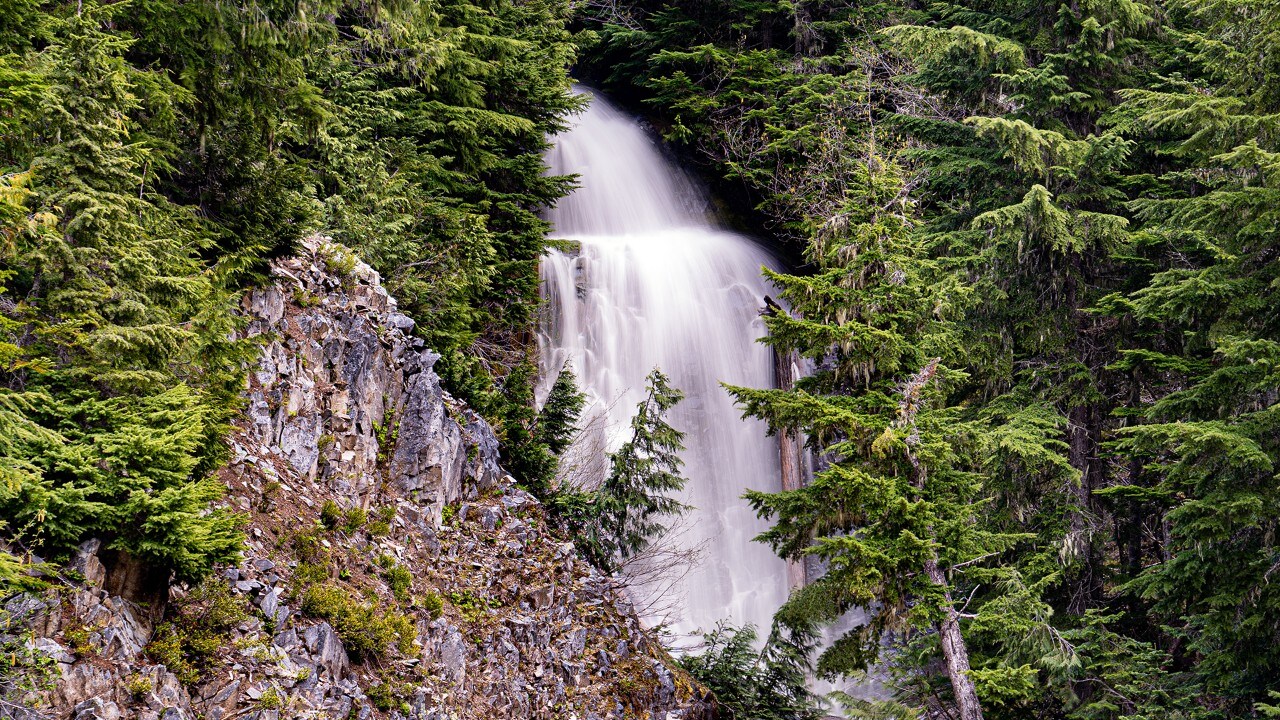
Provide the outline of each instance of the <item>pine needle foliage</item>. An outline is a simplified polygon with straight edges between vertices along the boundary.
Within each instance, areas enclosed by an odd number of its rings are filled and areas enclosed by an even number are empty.
[[[90,535],[190,580],[234,554],[238,541],[235,516],[219,508],[215,476],[253,347],[229,341],[237,329],[236,309],[242,289],[264,280],[269,260],[291,252],[299,238],[318,231],[335,236],[375,265],[430,345],[446,356],[439,366],[451,388],[491,418],[511,458],[532,457],[521,479],[533,487],[554,475],[554,455],[536,435],[529,330],[537,307],[537,265],[547,227],[537,213],[568,190],[568,179],[545,176],[540,153],[578,101],[570,94],[567,68],[575,52],[565,26],[569,6],[559,0],[361,4],[326,0],[299,3],[139,0],[117,3],[12,0],[0,6],[0,430],[0,511],[8,522],[3,539],[54,558]]]
[[[673,0],[660,7],[620,1],[586,13],[588,72],[658,115],[666,136],[790,244],[797,271],[770,275],[790,311],[768,314],[769,345],[809,359],[815,370],[792,391],[731,387],[747,413],[765,418],[774,430],[803,431],[818,462],[812,484],[799,491],[751,496],[775,524],[765,536],[785,556],[822,555],[826,574],[793,596],[778,619],[826,621],[852,605],[867,605],[869,625],[821,654],[818,669],[841,674],[893,651],[880,670],[897,691],[893,700],[847,704],[854,717],[950,717],[970,713],[949,696],[938,634],[906,618],[946,606],[919,585],[891,584],[894,558],[919,563],[929,538],[908,514],[895,527],[892,499],[955,515],[929,518],[932,525],[982,528],[939,544],[960,623],[983,716],[1018,718],[1248,717],[1272,713],[1277,685],[1275,571],[1277,346],[1276,206],[1279,14],[1273,3],[1248,0],[878,3]],[[918,447],[905,443],[894,410],[912,376],[936,357],[939,363],[918,408]],[[912,454],[955,492],[916,497],[901,483]]]

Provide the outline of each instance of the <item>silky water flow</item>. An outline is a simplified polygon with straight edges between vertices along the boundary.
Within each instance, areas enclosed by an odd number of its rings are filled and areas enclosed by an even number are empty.
[[[557,137],[547,159],[553,174],[578,174],[580,187],[546,214],[564,248],[550,251],[542,262],[542,290],[547,304],[539,338],[542,363],[541,400],[561,368],[568,362],[590,400],[582,436],[563,464],[578,483],[594,483],[607,471],[605,455],[628,439],[630,419],[645,393],[645,377],[659,367],[686,397],[670,414],[670,423],[685,433],[684,474],[689,483],[680,499],[692,507],[650,559],[632,567],[634,601],[651,624],[666,624],[676,646],[689,646],[719,622],[755,625],[763,637],[788,592],[786,566],[767,546],[752,539],[767,528],[742,497],[745,490],[777,491],[780,483],[778,444],[760,421],[743,419],[721,382],[756,388],[770,387],[775,382],[771,350],[757,341],[766,331],[759,314],[769,289],[761,274],[762,266],[777,267],[772,255],[750,239],[718,227],[704,192],[662,154],[656,143],[635,120],[596,95],[571,128]]]

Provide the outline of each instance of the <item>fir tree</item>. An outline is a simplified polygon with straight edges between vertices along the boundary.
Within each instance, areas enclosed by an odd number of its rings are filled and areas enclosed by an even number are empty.
[[[597,492],[594,528],[596,541],[611,564],[622,562],[642,552],[667,531],[662,519],[682,513],[687,507],[669,495],[683,490],[686,480],[679,472],[683,463],[678,454],[683,448],[683,433],[667,423],[666,414],[684,397],[680,391],[670,387],[668,378],[657,368],[646,377],[646,398],[639,404],[631,422],[631,437],[616,451],[611,453],[609,474]]]
[[[586,397],[578,388],[576,377],[567,362],[557,376],[546,400],[538,416],[538,433],[540,441],[545,444],[552,453],[560,456],[569,447],[577,431],[577,422],[586,403]]]

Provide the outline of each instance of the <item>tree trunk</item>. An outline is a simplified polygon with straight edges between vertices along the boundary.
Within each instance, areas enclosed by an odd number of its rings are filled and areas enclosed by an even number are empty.
[[[951,683],[961,720],[982,720],[983,716],[973,681],[969,674],[970,666],[967,650],[959,625],[959,614],[955,609],[947,581],[934,558],[925,562],[925,572],[931,582],[943,589],[945,600],[945,618],[935,625],[939,634],[948,676]]]
[[[807,5],[807,0],[798,0],[794,4],[794,17],[793,32],[795,40],[795,47],[797,54],[807,57],[816,55],[818,50],[815,33],[813,32],[812,23]]]
[[[973,681],[969,674],[970,666],[967,650],[959,625],[959,613],[955,608],[948,581],[938,563],[935,551],[924,563],[925,576],[943,592],[943,619],[934,625],[940,636],[944,659],[961,720],[982,720],[982,712]],[[913,450],[918,441],[915,418],[924,387],[933,379],[940,361],[936,358],[931,361],[906,383],[900,408],[900,425],[912,429],[906,441],[906,456],[912,468],[911,483],[922,495],[927,481],[927,469]],[[928,538],[935,543],[934,528],[928,527]]]
[[[803,485],[801,466],[801,450],[799,434],[793,430],[781,429],[778,433],[781,485],[783,491],[800,489]],[[775,349],[773,353],[775,366],[775,384],[778,389],[789,390],[794,389],[795,377],[794,367],[797,363],[796,354],[792,352],[781,352]],[[807,581],[804,560],[787,559],[788,587],[793,590],[803,587]],[[785,312],[770,298],[766,297],[767,312]]]

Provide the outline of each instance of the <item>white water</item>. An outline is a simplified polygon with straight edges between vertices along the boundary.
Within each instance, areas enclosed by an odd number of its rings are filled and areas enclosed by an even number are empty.
[[[554,174],[578,173],[581,187],[548,213],[556,237],[577,242],[577,251],[551,251],[542,264],[543,293],[548,306],[539,340],[543,367],[543,393],[567,360],[594,402],[588,413],[601,430],[585,452],[599,458],[626,438],[630,416],[643,396],[645,377],[656,365],[687,395],[670,417],[673,425],[686,433],[685,476],[690,480],[682,500],[694,507],[668,545],[677,549],[700,548],[700,557],[684,573],[670,556],[656,560],[666,579],[640,581],[636,599],[652,624],[666,623],[677,636],[713,628],[717,622],[751,623],[767,634],[775,610],[787,597],[786,567],[767,546],[751,540],[767,527],[740,497],[746,489],[779,490],[778,448],[759,421],[745,421],[720,383],[767,388],[774,382],[771,352],[756,340],[765,332],[758,314],[768,289],[759,269],[776,264],[771,255],[748,238],[717,228],[709,218],[707,197],[676,167],[665,160],[652,139],[631,119],[597,95],[573,128],[559,136],[547,158]]]

